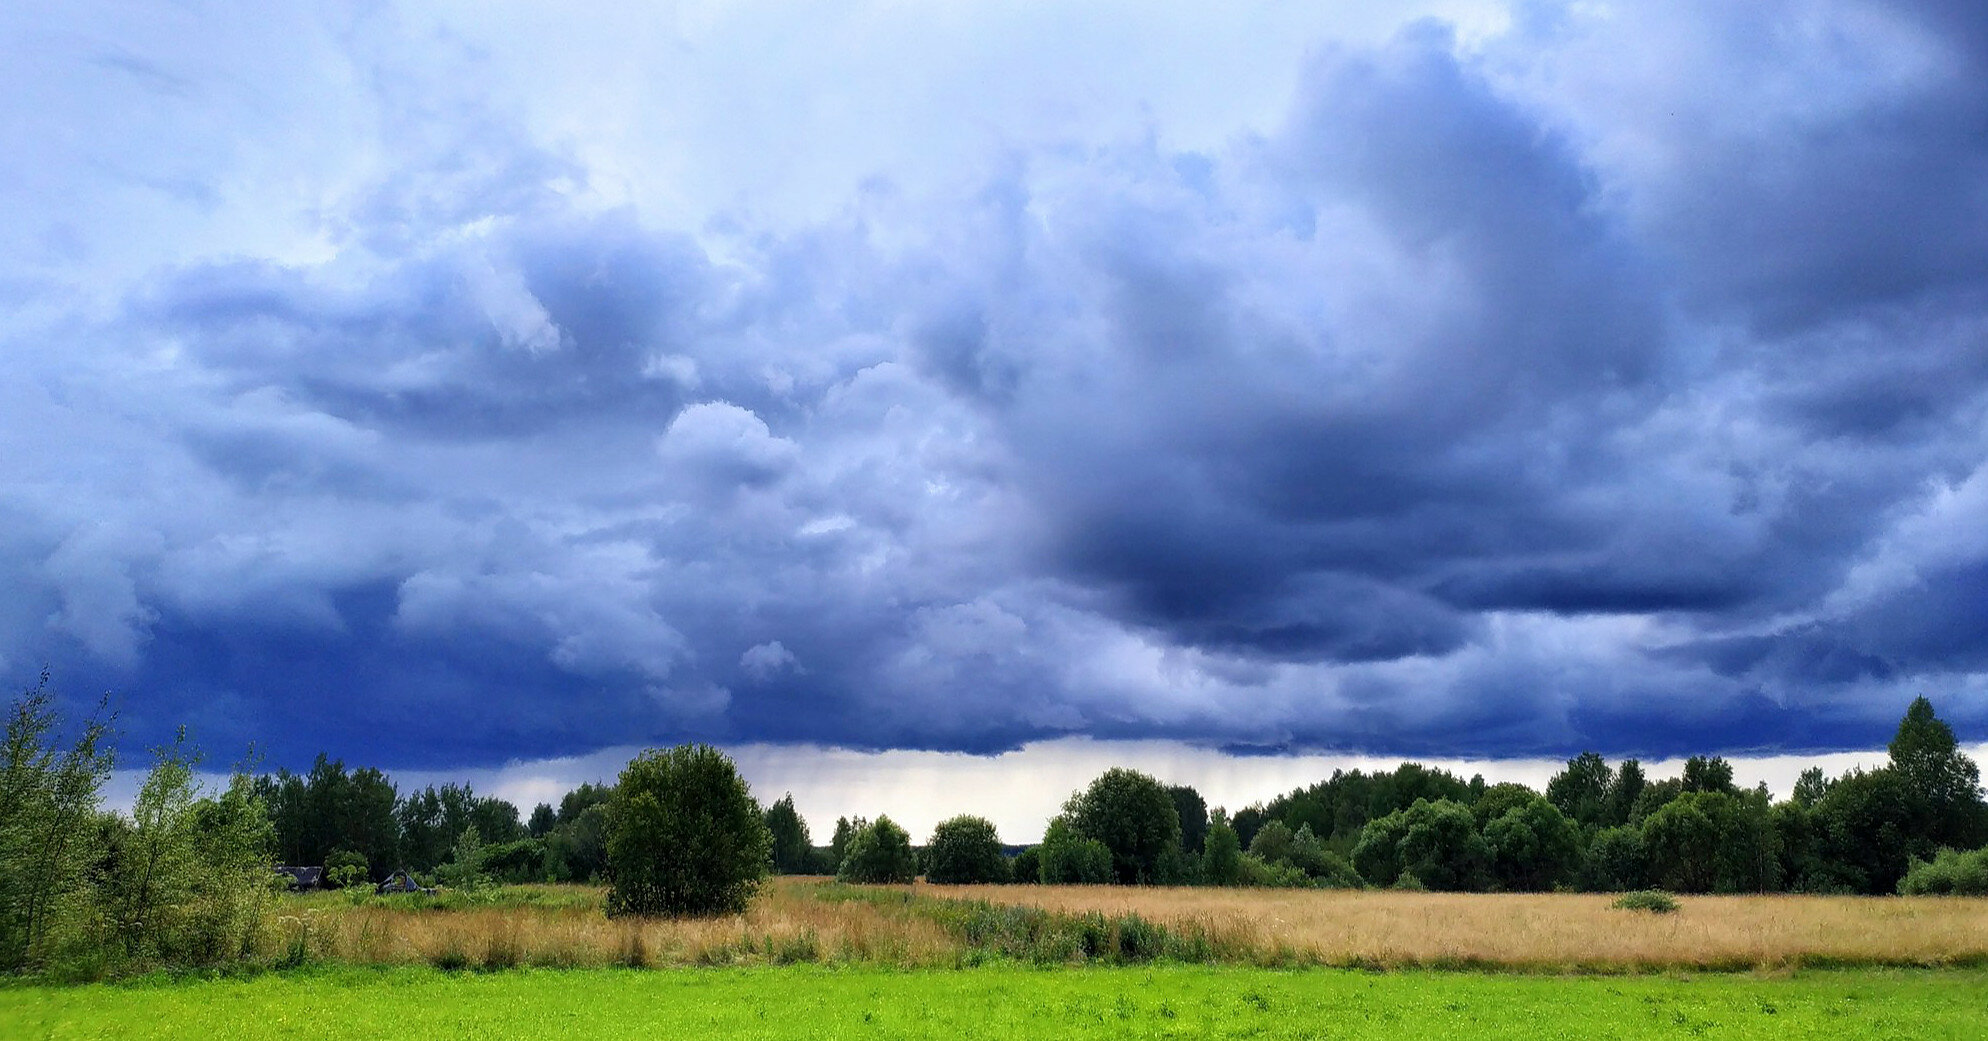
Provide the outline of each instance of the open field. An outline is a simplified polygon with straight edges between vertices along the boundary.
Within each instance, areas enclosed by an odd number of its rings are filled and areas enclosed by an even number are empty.
[[[199,1038],[205,1041],[275,1038],[650,1037],[855,1038],[1177,1038],[1492,1039],[1583,1038],[1968,1039],[1988,1037],[1988,974],[1977,970],[1834,970],[1770,977],[1748,975],[1567,977],[1421,972],[1290,971],[1186,966],[1048,970],[1010,966],[960,971],[806,967],[655,971],[595,970],[446,973],[430,969],[322,969],[241,980],[157,981],[69,988],[0,987],[0,1038]]]
[[[469,897],[373,899],[332,893],[283,900],[266,933],[263,960],[277,965],[322,962],[455,968],[670,966],[817,963],[951,968],[1007,960],[1049,963],[1178,961],[1266,966],[1493,968],[1539,972],[1775,969],[1808,966],[1988,966],[1988,899],[1775,896],[1684,897],[1678,914],[1658,915],[1613,909],[1609,896],[1020,886],[854,887],[788,878],[774,880],[743,916],[700,920],[609,920],[601,913],[601,890],[582,887],[512,887]]]
[[[1343,965],[1487,965],[1518,968],[1767,968],[1796,965],[1967,965],[1988,963],[1988,899],[1794,896],[1685,896],[1676,914],[1656,915],[1612,909],[1612,896],[1581,894],[1448,894],[1383,891],[1258,890],[1067,886],[919,886],[920,894],[1018,904],[1067,913],[1094,911],[1110,916],[1133,914],[1176,929],[1199,929],[1258,952],[1282,952],[1272,961]]]

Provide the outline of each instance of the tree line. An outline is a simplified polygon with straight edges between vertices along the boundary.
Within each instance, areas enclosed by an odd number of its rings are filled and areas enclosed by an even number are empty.
[[[1406,763],[1391,771],[1348,771],[1232,814],[1208,807],[1199,792],[1128,769],[1110,769],[1071,795],[1037,844],[1011,852],[987,819],[963,814],[940,823],[922,848],[889,817],[838,819],[827,846],[815,846],[790,794],[762,808],[722,752],[699,744],[642,753],[610,784],[588,783],[522,816],[515,805],[454,783],[401,792],[382,771],[319,757],[308,772],[233,770],[224,786],[209,791],[196,780],[200,757],[183,736],[159,749],[129,813],[104,810],[100,797],[113,765],[107,718],[86,719],[64,747],[46,677],[14,701],[0,750],[0,972],[103,961],[201,964],[247,956],[255,949],[284,864],[323,865],[332,884],[363,884],[406,869],[424,881],[471,888],[495,882],[606,882],[609,914],[699,914],[741,910],[767,872],[833,874],[850,882],[1041,883],[1414,888],[1457,891],[1623,890],[1658,887],[1680,892],[1988,893],[1988,814],[1977,769],[1924,697],[1912,702],[1890,744],[1887,765],[1830,778],[1812,767],[1778,803],[1763,786],[1742,790],[1723,758],[1692,757],[1679,778],[1650,780],[1634,758],[1613,766],[1593,752],[1574,757],[1539,791]]]
[[[1330,778],[1231,814],[1207,807],[1199,793],[1131,770],[1111,769],[1069,798],[1039,844],[1002,859],[990,824],[977,817],[958,817],[938,825],[930,847],[917,851],[889,819],[840,821],[827,851],[808,850],[805,827],[787,799],[768,814],[780,871],[835,871],[857,881],[905,881],[921,870],[933,881],[1415,888],[1450,891],[1625,891],[1652,887],[1687,893],[1801,892],[1805,893],[1988,892],[1988,813],[1976,764],[1960,750],[1954,734],[1922,696],[1910,705],[1888,747],[1888,764],[1831,778],[1815,766],[1803,772],[1789,797],[1776,802],[1764,785],[1742,789],[1723,757],[1691,757],[1679,777],[1651,780],[1635,758],[1613,765],[1593,752],[1574,757],[1540,791],[1515,783],[1489,784],[1411,762],[1380,772],[1336,771]]]

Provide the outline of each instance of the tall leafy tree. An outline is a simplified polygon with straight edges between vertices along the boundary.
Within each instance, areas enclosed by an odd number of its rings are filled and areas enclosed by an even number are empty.
[[[1158,880],[1160,858],[1170,849],[1179,848],[1181,823],[1173,797],[1165,786],[1147,774],[1116,767],[1097,777],[1085,790],[1072,796],[1064,808],[1077,832],[1102,843],[1111,853],[1114,877],[1120,883],[1150,883]]]
[[[1567,762],[1563,770],[1550,779],[1545,792],[1546,799],[1566,817],[1583,826],[1597,825],[1604,819],[1610,789],[1615,781],[1614,772],[1598,753],[1585,752]]]
[[[927,880],[935,883],[964,884],[1005,882],[1009,880],[1009,867],[994,825],[984,818],[962,814],[936,825],[928,851]]]
[[[1531,800],[1509,808],[1483,826],[1483,837],[1490,850],[1493,874],[1500,886],[1509,891],[1544,891],[1571,877],[1580,865],[1581,835],[1578,826],[1553,803],[1535,794]],[[1598,813],[1599,803],[1589,804]]]
[[[916,860],[907,832],[885,815],[880,815],[876,820],[855,831],[848,839],[844,858],[837,872],[837,879],[848,882],[875,884],[897,884],[913,882],[917,872]]]
[[[1198,856],[1202,849],[1208,827],[1208,813],[1205,801],[1198,791],[1191,786],[1176,785],[1168,787],[1168,791],[1174,802],[1180,827],[1180,846],[1186,853]]]
[[[1988,841],[1988,809],[1983,803],[1978,765],[1960,751],[1953,730],[1936,716],[1930,701],[1921,695],[1911,703],[1888,747],[1892,768],[1917,802],[1923,803],[1923,827],[1927,840],[1934,845],[1969,849]]]
[[[648,750],[634,758],[620,774],[610,812],[611,829],[607,849],[612,879],[606,908],[611,915],[694,916],[742,912],[767,872],[772,842],[760,809],[731,760],[715,747],[688,743],[666,750]]]
[[[772,859],[774,871],[783,874],[805,874],[812,866],[812,848],[807,826],[797,811],[791,793],[787,793],[766,810],[765,819],[772,841]]]
[[[1610,787],[1602,822],[1604,826],[1613,827],[1631,823],[1634,819],[1634,809],[1648,782],[1639,760],[1630,757],[1622,762]]]

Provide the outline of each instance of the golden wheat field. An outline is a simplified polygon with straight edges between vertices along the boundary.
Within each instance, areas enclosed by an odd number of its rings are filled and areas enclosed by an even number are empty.
[[[1588,894],[1486,894],[1088,886],[919,886],[919,892],[942,898],[968,898],[1069,912],[1133,913],[1163,925],[1200,928],[1258,951],[1280,953],[1275,960],[1330,964],[1490,964],[1517,967],[1777,967],[1801,964],[1963,964],[1988,960],[1988,899],[1776,895],[1679,897],[1679,912],[1660,915],[1614,909],[1612,896]]]

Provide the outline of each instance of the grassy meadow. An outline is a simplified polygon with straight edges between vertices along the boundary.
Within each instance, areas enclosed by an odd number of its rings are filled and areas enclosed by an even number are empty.
[[[706,919],[608,919],[601,911],[602,890],[575,886],[522,886],[435,898],[321,894],[282,900],[264,934],[264,963],[291,966],[322,962],[455,969],[649,967],[810,963],[953,968],[1007,960],[1042,964],[1180,962],[1278,967],[1479,968],[1541,972],[1760,970],[1829,966],[1938,967],[1988,965],[1988,899],[1771,896],[1683,897],[1679,912],[1661,915],[1615,909],[1610,896],[1566,894],[1488,895],[1395,892],[1078,886],[858,887],[786,877],[770,882],[745,915]]]
[[[1307,971],[1181,965],[1050,970],[1011,965],[964,971],[901,971],[881,968],[801,966],[715,970],[450,973],[428,968],[322,968],[242,979],[158,980],[70,988],[0,987],[0,1038],[200,1038],[204,1041],[321,1037],[414,1039],[474,1037],[1028,1038],[1493,1039],[1581,1038],[1976,1039],[1988,1035],[1988,974],[1978,970],[1834,970],[1770,977],[1740,974],[1563,977],[1480,973]]]

